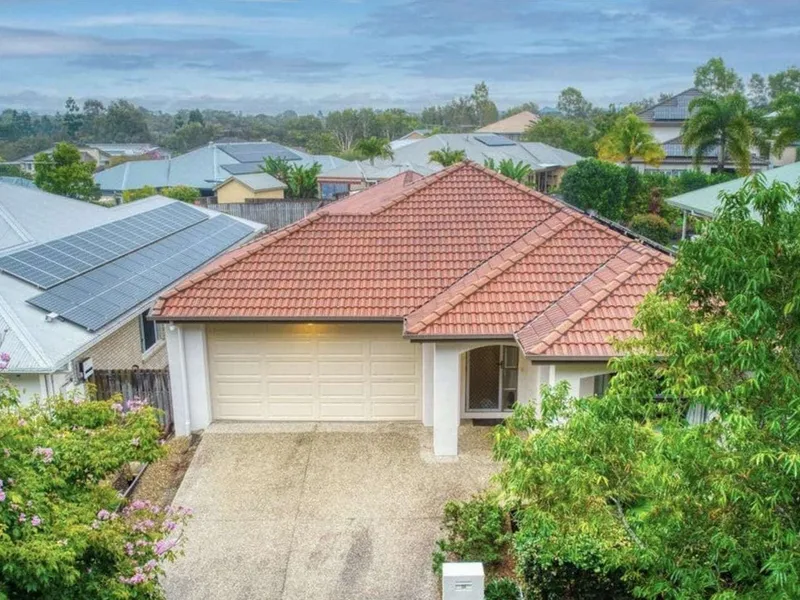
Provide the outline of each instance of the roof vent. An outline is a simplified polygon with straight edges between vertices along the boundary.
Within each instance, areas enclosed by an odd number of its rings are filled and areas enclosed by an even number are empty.
[[[48,322],[52,322],[57,319],[59,318],[59,314],[55,312],[51,312],[47,314],[46,313],[45,320]]]

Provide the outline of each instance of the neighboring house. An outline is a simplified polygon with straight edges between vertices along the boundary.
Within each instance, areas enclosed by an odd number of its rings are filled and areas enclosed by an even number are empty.
[[[375,159],[374,164],[363,162],[326,173],[319,180],[337,182],[340,187],[350,185],[349,189],[337,189],[338,195],[343,195],[350,191],[356,191],[397,174],[401,170],[412,170],[423,175],[439,171],[443,168],[440,164],[430,161],[429,155],[431,151],[447,148],[464,151],[466,159],[482,164],[489,158],[498,163],[506,158],[530,165],[532,169],[527,183],[540,191],[548,191],[558,186],[567,168],[583,158],[579,155],[538,142],[518,142],[496,134],[486,133],[468,133],[464,134],[440,134],[432,135],[393,149],[393,159]]]
[[[529,111],[523,111],[476,130],[477,133],[495,133],[516,141],[520,141],[527,128],[539,121],[539,116]]]
[[[283,199],[286,185],[268,173],[258,173],[239,175],[232,175],[221,184],[215,188],[217,202],[221,204],[235,203],[258,202],[268,200]]]
[[[730,181],[696,190],[670,198],[665,201],[689,214],[709,218],[713,217],[716,210],[720,204],[720,192],[735,193],[742,187],[747,178],[741,177]],[[768,185],[776,181],[785,183],[795,188],[800,185],[800,163],[795,163],[764,171],[760,174],[765,178]]]
[[[90,364],[96,369],[164,368],[167,364],[162,330],[144,317],[158,293],[236,244],[261,230],[263,226],[158,196],[113,208],[104,207],[27,188],[0,183],[0,351],[9,353],[12,359],[5,373],[27,398],[69,391],[82,382],[81,374]]]
[[[117,196],[125,191],[149,186],[158,189],[180,185],[197,188],[203,196],[212,196],[216,187],[233,175],[241,175],[259,173],[266,157],[282,158],[293,164],[310,165],[317,163],[321,165],[323,173],[342,166],[348,162],[337,157],[326,155],[312,155],[271,142],[246,142],[242,143],[212,143],[171,159],[128,162],[95,174],[95,179],[105,196]],[[333,193],[323,188],[323,197],[332,197]]]
[[[703,94],[697,88],[691,88],[660,102],[638,113],[639,117],[647,124],[656,140],[661,143],[665,153],[665,160],[657,167],[645,164],[641,158],[634,158],[632,166],[642,172],[660,171],[673,175],[677,175],[686,170],[697,169],[707,173],[716,172],[719,147],[710,148],[699,165],[695,165],[693,152],[682,143],[681,131],[690,114],[689,103]],[[755,172],[769,168],[770,162],[760,157],[754,148],[751,160],[751,170]],[[736,166],[733,161],[727,161],[725,167],[725,171],[736,172]]]
[[[37,187],[33,181],[29,179],[23,177],[5,176],[0,176],[0,183],[19,186],[28,188],[37,189]]]
[[[168,153],[156,145],[137,143],[122,144],[100,143],[89,143],[76,145],[84,162],[94,162],[99,169],[105,168],[109,165],[112,158],[123,156],[129,157],[148,156],[154,159],[161,159],[170,157]],[[26,173],[35,174],[35,156],[40,153],[38,152],[6,164],[16,164]],[[42,152],[50,155],[55,148],[50,148]]]
[[[162,295],[153,307],[152,318],[168,326],[167,340],[177,434],[205,428],[213,420],[286,421],[419,421],[433,428],[434,453],[443,457],[458,454],[458,425],[465,419],[505,418],[516,403],[539,402],[541,385],[569,381],[573,395],[584,396],[603,391],[609,377],[608,359],[616,354],[609,338],[635,334],[632,322],[635,307],[671,264],[670,257],[616,231],[573,208],[474,163],[465,162],[424,178],[403,173],[370,189],[327,205],[304,219],[231,252]]]

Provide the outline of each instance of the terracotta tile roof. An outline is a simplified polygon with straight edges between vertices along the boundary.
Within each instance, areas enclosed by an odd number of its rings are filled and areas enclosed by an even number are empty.
[[[158,319],[228,320],[405,319],[407,337],[516,337],[526,353],[551,354],[565,350],[581,352],[581,338],[593,357],[607,350],[606,329],[613,333],[629,331],[631,310],[670,263],[656,252],[600,224],[583,213],[468,161],[420,180],[402,174],[327,207],[290,226],[232,252],[162,296],[152,311]],[[556,307],[567,313],[570,299],[600,292],[598,281],[611,286],[606,280],[623,272],[623,263],[635,270],[592,310],[592,327],[582,330],[579,318],[554,341],[548,336],[568,319],[557,320]],[[637,269],[651,268],[640,277]]]

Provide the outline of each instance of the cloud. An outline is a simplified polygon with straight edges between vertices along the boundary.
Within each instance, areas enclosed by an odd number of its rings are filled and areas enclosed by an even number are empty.
[[[183,67],[200,70],[222,72],[248,72],[278,79],[290,76],[296,78],[330,76],[332,71],[340,70],[344,65],[340,62],[309,59],[301,55],[277,54],[264,50],[255,50],[238,42],[223,38],[207,38],[168,40],[157,38],[111,38],[89,35],[69,35],[49,31],[0,27],[0,58],[13,59],[59,58],[69,65],[89,69],[122,71],[153,69],[161,67]]]

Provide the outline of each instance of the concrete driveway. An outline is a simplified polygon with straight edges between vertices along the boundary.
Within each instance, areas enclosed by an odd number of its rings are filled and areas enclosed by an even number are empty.
[[[450,499],[465,498],[486,486],[494,469],[490,456],[490,428],[466,426],[460,432],[461,454],[457,462],[438,462],[432,455],[431,430],[415,424],[266,424],[218,423],[206,431],[174,502],[194,509],[194,516],[187,529],[186,555],[168,567],[165,585],[170,600],[214,599],[355,600],[432,600],[437,597],[437,582],[431,570],[431,554],[438,536],[443,504]]]

